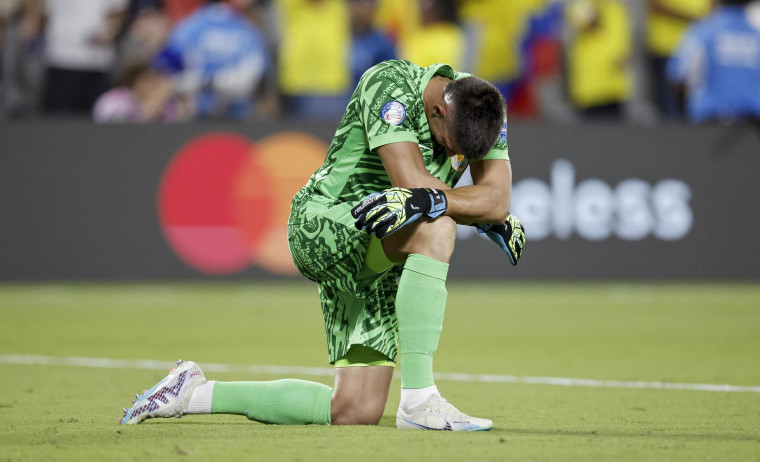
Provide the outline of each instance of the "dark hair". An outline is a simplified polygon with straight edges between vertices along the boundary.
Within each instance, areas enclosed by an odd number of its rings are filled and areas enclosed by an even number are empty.
[[[499,136],[502,127],[506,109],[504,101],[498,89],[490,83],[478,77],[469,76],[451,82],[444,88],[444,98],[454,109],[454,137],[464,156],[471,161],[479,160],[486,155],[493,146]]]

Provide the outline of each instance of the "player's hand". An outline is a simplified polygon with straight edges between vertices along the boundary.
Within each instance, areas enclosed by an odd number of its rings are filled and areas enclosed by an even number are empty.
[[[496,225],[492,225],[474,224],[479,233],[484,233],[507,253],[510,263],[515,266],[522,253],[525,243],[525,235],[524,228],[520,220],[512,214],[508,214],[505,223]]]
[[[361,203],[352,210],[352,216],[356,219],[355,226],[359,229],[364,230],[369,234],[375,234],[378,238],[382,238],[398,230],[407,224],[416,220],[424,214],[432,218],[438,217],[446,211],[447,205],[447,200],[443,191],[429,188],[420,188],[406,189],[397,187],[388,189],[378,193],[369,194]]]

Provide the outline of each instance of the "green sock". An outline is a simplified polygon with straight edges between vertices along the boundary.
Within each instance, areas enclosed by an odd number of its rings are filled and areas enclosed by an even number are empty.
[[[215,382],[212,400],[212,414],[231,414],[244,415],[250,419],[263,423],[289,425],[318,424],[330,424],[331,412],[332,388],[320,383],[291,379],[257,382]]]
[[[445,284],[449,265],[426,256],[411,253],[407,258],[399,283],[396,300],[396,313],[399,325],[399,337],[401,353],[401,388],[423,388],[434,385],[433,374],[433,356],[436,351],[442,328],[447,295]]]

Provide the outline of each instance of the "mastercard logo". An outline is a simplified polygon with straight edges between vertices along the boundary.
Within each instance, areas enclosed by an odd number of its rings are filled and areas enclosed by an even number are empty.
[[[281,132],[254,142],[240,135],[229,133],[210,133],[194,139],[181,148],[170,161],[162,177],[158,193],[158,216],[162,231],[169,246],[184,263],[201,272],[212,275],[232,275],[245,270],[254,265],[278,275],[298,274],[291,260],[287,242],[287,222],[292,198],[324,160],[329,145],[317,137],[299,132]]]

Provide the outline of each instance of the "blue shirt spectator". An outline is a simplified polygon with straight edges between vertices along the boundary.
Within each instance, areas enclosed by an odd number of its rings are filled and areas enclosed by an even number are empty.
[[[686,85],[687,96],[687,112],[690,119],[696,123],[714,120],[730,121],[751,118],[760,119],[760,30],[750,24],[743,2],[736,0],[730,2],[726,0],[713,14],[689,28],[677,52],[668,64],[668,77],[672,82]]]
[[[171,33],[166,47],[159,55],[156,62],[159,67],[177,73],[180,91],[196,94],[196,111],[199,116],[212,116],[234,118],[246,118],[253,110],[253,92],[269,65],[265,38],[254,26],[227,4],[212,0],[177,25]]]
[[[396,55],[395,48],[391,41],[383,34],[375,30],[371,30],[361,35],[354,35],[352,39],[351,50],[351,70],[355,86],[365,71],[374,65],[386,60],[396,59]]]
[[[376,0],[351,0],[349,3],[352,34],[351,51],[351,71],[353,80],[352,91],[365,71],[374,65],[386,60],[396,59],[396,53],[395,46],[387,36],[375,29],[373,24],[376,11]]]

